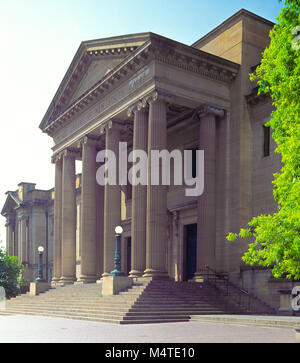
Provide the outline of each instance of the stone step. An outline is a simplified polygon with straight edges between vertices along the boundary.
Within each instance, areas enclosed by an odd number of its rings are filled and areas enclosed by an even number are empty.
[[[71,307],[64,306],[66,307],[59,306],[55,307],[56,306],[41,306],[43,305],[38,306],[20,305],[21,306],[16,306],[8,308],[7,307],[7,311],[10,311],[15,309],[20,310],[24,310],[45,311],[63,311],[72,312],[81,311],[86,313],[90,312],[91,313],[112,312],[118,314],[120,313],[125,314],[128,310],[128,308],[123,308],[107,307],[101,308],[103,307],[97,308],[98,307],[81,306],[77,306],[75,305]]]
[[[196,310],[190,309],[179,310],[180,309],[172,311],[166,310],[154,311],[140,311],[142,312],[134,311],[130,311],[125,315],[126,317],[133,316],[149,316],[147,315],[154,316],[174,315],[178,316],[183,315],[189,315],[187,316],[194,315],[198,315],[206,313],[208,314],[212,312],[216,312],[224,314],[224,310],[220,309],[200,309]]]
[[[69,304],[68,303],[64,304],[57,304],[53,303],[53,304],[45,302],[46,303],[41,304],[41,303],[24,304],[20,303],[11,305],[7,305],[7,308],[22,307],[20,306],[28,307],[26,306],[33,307],[40,307],[40,306],[52,308],[51,307],[71,308],[75,307],[100,308],[111,308],[112,306],[116,309],[120,309],[124,308],[128,309],[129,308],[133,305],[133,303],[129,303],[107,304],[90,304],[86,303],[86,304],[75,303],[73,302]]]
[[[148,296],[145,294],[144,294],[138,297],[139,302],[140,301],[148,300],[149,301],[165,301],[169,302],[186,301],[184,300],[191,301],[221,301],[221,299],[220,298],[210,297],[212,298],[206,297],[208,298],[198,297],[194,297],[178,296],[156,297]]]
[[[228,307],[228,308],[212,306],[187,306],[169,307],[165,307],[159,306],[161,307],[153,308],[152,306],[144,307],[139,307],[135,306],[131,308],[130,307],[129,312],[142,312],[147,311],[151,312],[170,311],[185,311],[189,310],[189,311],[193,310],[196,311],[215,310],[221,310],[225,311],[228,310],[232,310],[232,308]]]
[[[141,315],[136,315],[124,316],[123,321],[134,320],[142,320],[149,319],[153,320],[170,319],[175,319],[185,320],[183,319],[189,320],[189,315],[187,314],[179,314],[175,316],[171,314],[165,313],[166,314],[156,315],[147,314]]]
[[[147,323],[170,322],[189,321],[189,315],[179,315],[175,316],[167,314],[167,312],[164,316],[150,315],[146,315],[123,317],[122,315],[112,314],[84,314],[81,312],[63,312],[55,311],[57,312],[45,311],[47,312],[32,310],[34,311],[26,310],[11,310],[11,313],[17,314],[32,315],[37,315],[57,317],[79,319],[84,320],[101,321],[114,322],[119,323],[124,322],[131,323],[129,322],[140,323]]]
[[[9,309],[9,312],[17,314],[33,315],[58,316],[71,316],[75,317],[79,316],[83,317],[94,318],[92,317],[98,318],[113,319],[120,320],[123,318],[123,314],[113,313],[115,314],[107,313],[97,313],[99,312],[94,313],[79,311],[61,311],[57,310],[27,309]]]
[[[34,311],[28,312],[24,311],[15,311],[13,312],[14,314],[25,315],[46,316],[51,317],[57,317],[71,319],[80,320],[97,321],[102,322],[115,323],[119,324],[120,323],[120,319],[112,318],[105,318],[107,317],[102,318],[98,318],[94,316],[75,316],[71,314],[62,314],[52,313],[54,314],[47,312],[39,313]]]
[[[156,323],[154,324],[163,323],[173,323],[184,322],[188,322],[189,320],[189,318],[180,319],[176,318],[166,318],[164,319],[155,319],[157,320],[149,319],[131,320],[124,320],[120,321],[120,324],[124,325],[125,324],[151,324]]]
[[[207,292],[194,292],[188,291],[190,292],[184,291],[170,291],[166,290],[165,292],[161,291],[151,292],[153,291],[145,291],[145,294],[155,297],[158,296],[166,296],[166,294],[168,294],[174,296],[197,296],[201,297],[204,296],[210,297],[211,296],[219,296],[219,294],[215,294]],[[121,296],[126,294],[126,295],[131,293],[128,292],[126,293],[121,294]]]
[[[132,308],[132,309],[128,308],[104,307],[99,307],[75,306],[70,307],[38,306],[33,307],[29,306],[20,305],[22,306],[17,306],[7,309],[7,311],[13,311],[14,309],[27,311],[28,310],[33,311],[31,310],[42,311],[65,311],[69,312],[74,311],[78,311],[94,313],[108,313],[106,312],[120,313],[124,314],[128,311],[128,314],[149,314],[147,313],[156,314],[168,313],[172,314],[183,313],[181,312],[189,313],[194,312],[194,313],[214,311],[221,311],[225,312],[230,309],[223,309],[212,307],[202,307],[198,308],[188,307],[176,309],[164,309],[162,308],[158,309],[144,310]]]
[[[172,305],[176,305],[180,303],[192,303],[190,304],[201,303],[220,304],[220,300],[212,300],[208,299],[204,300],[194,299],[176,299],[171,300],[165,299],[155,299],[144,297],[137,299],[137,303],[142,304],[155,304],[153,305],[161,304]]]
[[[67,306],[41,305],[20,305],[22,304],[11,307],[6,311],[16,309],[20,310],[53,311],[65,311],[69,312],[76,311],[80,311],[88,313],[103,313],[107,312],[120,313],[124,314],[128,312],[129,315],[133,315],[135,314],[139,315],[148,314],[179,314],[184,312],[189,314],[194,311],[195,315],[198,312],[216,311],[225,311],[228,309],[222,309],[217,307],[209,306],[193,307],[187,306],[183,307],[165,308],[160,307],[158,308],[151,308],[143,309],[126,307],[106,306],[84,306],[74,305],[70,306],[66,305]]]

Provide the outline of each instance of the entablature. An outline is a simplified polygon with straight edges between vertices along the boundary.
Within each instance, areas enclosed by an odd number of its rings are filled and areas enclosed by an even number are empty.
[[[233,81],[239,69],[239,65],[234,63],[182,44],[150,33],[149,39],[138,47],[128,47],[129,55],[117,66],[83,94],[54,119],[49,119],[47,124],[42,128],[44,132],[55,138],[58,132],[69,123],[78,118],[85,112],[89,114],[89,109],[100,108],[107,100],[107,106],[109,107],[113,98],[117,100],[118,94],[121,98],[120,91],[123,87],[124,94],[124,82],[129,81],[126,85],[127,87],[127,94],[134,91],[147,81],[152,80],[152,89],[155,88],[155,82],[162,82],[166,81],[163,77],[156,72],[157,64],[162,64],[183,73],[192,75],[209,80],[218,82],[218,86],[222,84],[228,85]],[[119,48],[109,48],[101,54],[101,50],[93,49],[89,51],[91,56],[103,56],[114,53],[119,54]],[[170,83],[172,79],[167,80]]]

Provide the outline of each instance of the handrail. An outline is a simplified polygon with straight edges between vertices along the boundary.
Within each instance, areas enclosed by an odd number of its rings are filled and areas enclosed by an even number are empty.
[[[207,265],[205,265],[205,269],[207,270],[208,282],[208,283],[212,283],[211,282],[209,278],[211,272],[214,276],[214,287],[220,290],[220,289],[217,285],[217,279],[222,280],[223,280],[226,285],[226,295],[230,297],[229,290],[230,287],[235,290],[238,294],[238,303],[241,307],[242,303],[242,296],[246,296],[248,301],[247,302],[247,310],[250,311],[250,307],[254,305],[252,303],[251,305],[251,300],[257,301],[258,302],[273,312],[277,311],[272,307],[267,304],[256,296],[245,289],[243,289],[238,286],[230,281],[229,282],[229,278],[228,273],[219,273]]]

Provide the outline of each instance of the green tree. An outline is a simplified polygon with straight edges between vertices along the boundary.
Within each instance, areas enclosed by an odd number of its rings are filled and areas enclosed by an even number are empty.
[[[267,267],[272,267],[272,273],[276,278],[284,276],[288,278],[300,279],[300,105],[299,101],[300,95],[300,43],[299,39],[300,29],[300,0],[286,0],[278,18],[278,22],[270,32],[271,41],[269,47],[265,49],[260,66],[256,69],[255,73],[250,75],[250,79],[259,83],[259,93],[267,93],[271,97],[275,109],[272,113],[271,119],[266,125],[273,129],[272,135],[277,145],[275,152],[281,154],[282,166],[281,171],[275,174],[273,194],[278,206],[277,212],[272,215],[261,215],[254,218],[249,222],[247,228],[241,229],[239,233],[231,233],[226,237],[230,241],[234,241],[238,238],[252,238],[248,249],[242,258],[245,263],[251,265],[257,264]]]
[[[20,278],[22,279],[21,275],[24,271],[24,265],[20,264],[16,256],[9,256],[7,251],[1,248],[0,249],[0,286],[4,287],[6,293],[6,297],[10,298],[16,296],[20,291],[19,286]]]

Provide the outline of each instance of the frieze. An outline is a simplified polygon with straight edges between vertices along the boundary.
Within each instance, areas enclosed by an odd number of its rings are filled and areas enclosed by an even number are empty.
[[[102,114],[111,107],[118,103],[123,99],[133,92],[140,86],[141,86],[150,79],[153,75],[153,71],[150,67],[141,72],[142,77],[137,76],[131,81],[125,84],[108,95],[101,101],[97,103],[85,112],[83,112],[72,120],[65,126],[59,130],[55,136],[55,143],[58,143],[64,139],[65,135],[69,135],[94,119]],[[132,81],[134,81],[133,85],[134,86],[130,86]],[[138,77],[139,81],[137,82],[135,81]]]
[[[139,85],[143,84],[147,78],[150,74],[150,68],[147,68],[136,77],[130,81],[128,85],[130,90],[136,89]]]
[[[74,105],[44,129],[50,136],[54,137],[56,143],[61,142],[66,135],[70,135],[95,118],[100,116],[108,109],[135,91],[153,77],[154,67],[142,68],[142,70],[125,84],[113,91],[112,86],[116,87],[120,81],[126,74],[134,72],[139,66],[142,55],[149,59],[154,59],[167,64],[213,79],[225,82],[229,84],[236,75],[238,71],[238,66],[232,63],[224,65],[206,55],[200,55],[198,50],[190,49],[191,54],[189,55],[182,53],[175,48],[173,44],[168,44],[164,41],[155,42],[151,39],[153,43],[148,49],[143,49],[125,64],[120,64],[120,66],[105,79],[101,83],[97,84],[77,101]],[[96,102],[102,96],[102,100],[97,103],[86,111],[85,110],[92,102]]]

